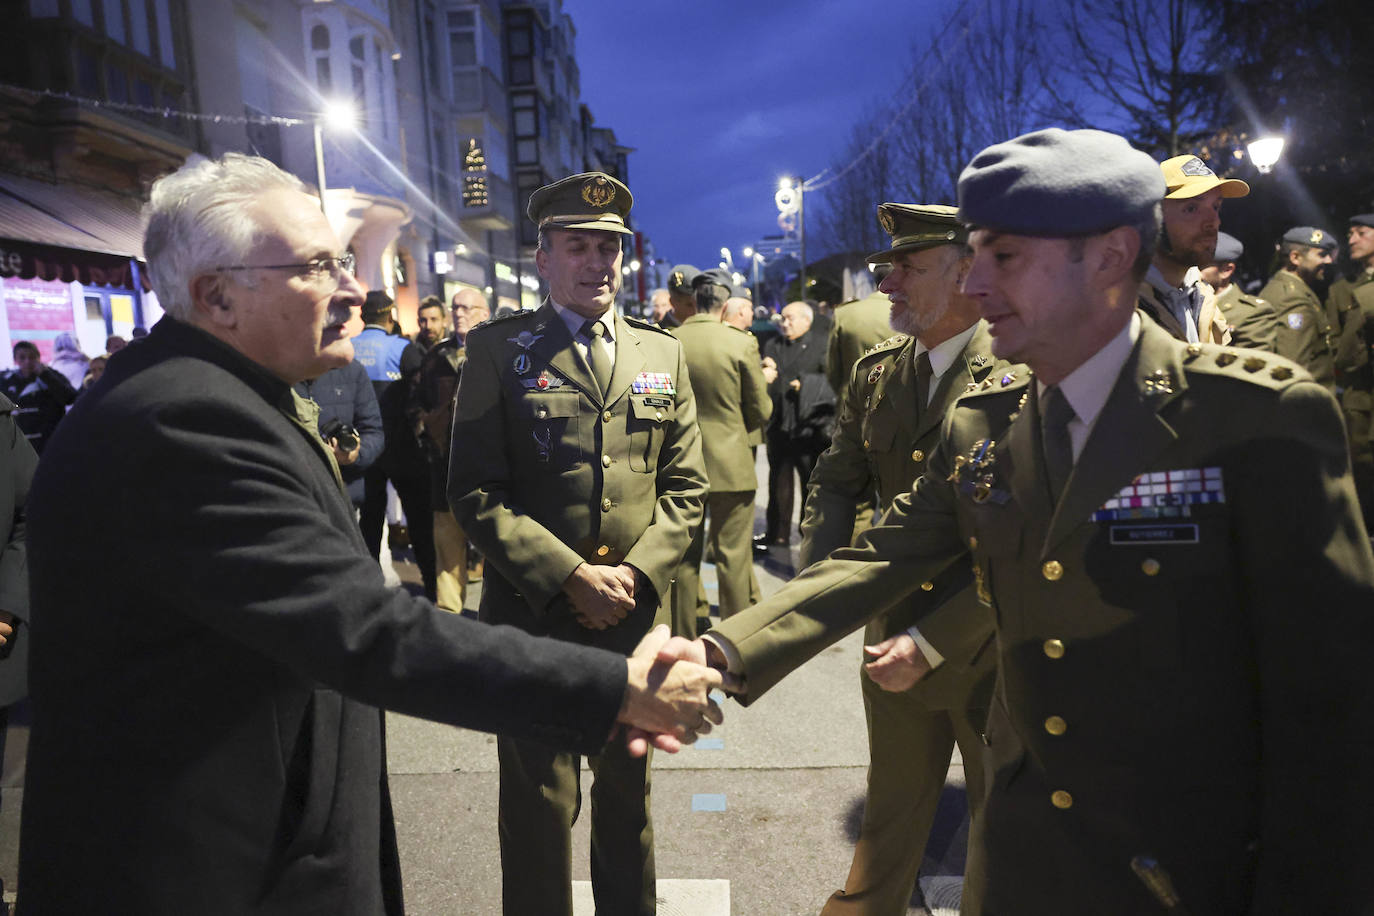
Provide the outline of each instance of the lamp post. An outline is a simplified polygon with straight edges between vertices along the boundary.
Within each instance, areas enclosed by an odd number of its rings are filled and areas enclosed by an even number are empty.
[[[799,238],[800,273],[799,280],[799,298],[805,299],[806,277],[805,231],[804,213],[804,177],[785,177],[780,180],[778,190],[775,194],[775,202],[782,214],[780,221],[792,213],[796,213]]]
[[[745,247],[742,252],[751,262],[751,292],[754,304],[759,305],[759,292],[758,288],[759,274],[759,265],[763,260],[763,256],[750,247]]]
[[[313,133],[316,174],[321,210],[327,215],[325,202],[327,190],[325,172],[323,144],[323,129],[326,125],[332,130],[343,130],[353,128],[356,122],[356,113],[351,103],[336,99],[326,101],[319,115],[313,122]]]

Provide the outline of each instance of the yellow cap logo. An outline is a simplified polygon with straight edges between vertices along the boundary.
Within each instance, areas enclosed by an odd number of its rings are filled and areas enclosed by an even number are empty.
[[[891,235],[896,233],[895,223],[890,213],[885,209],[879,209],[879,221],[884,231]]]
[[[1318,244],[1322,242],[1323,238],[1323,231],[1319,229],[1315,229],[1312,234],[1312,242]]]
[[[603,208],[609,205],[615,198],[615,189],[606,178],[596,177],[587,180],[582,187],[582,197],[586,203],[595,207]]]

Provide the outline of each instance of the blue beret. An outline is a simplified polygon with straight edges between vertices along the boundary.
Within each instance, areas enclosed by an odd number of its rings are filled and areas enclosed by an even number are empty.
[[[1374,228],[1374,213],[1367,213],[1351,216],[1347,223],[1352,226],[1357,225],[1372,228]]]
[[[1219,231],[1213,259],[1213,263],[1233,262],[1239,260],[1243,254],[1244,250],[1243,244],[1232,235]]]
[[[1306,226],[1291,228],[1282,237],[1282,241],[1322,249],[1328,251],[1335,251],[1339,244],[1338,240],[1330,233],[1318,228]]]
[[[959,218],[968,225],[1026,235],[1060,237],[1091,234],[1144,219],[1165,195],[1165,181],[1159,166],[1150,156],[1131,147],[1123,137],[1102,131],[1052,128],[1031,133],[988,147],[975,156],[960,176],[958,185]]]

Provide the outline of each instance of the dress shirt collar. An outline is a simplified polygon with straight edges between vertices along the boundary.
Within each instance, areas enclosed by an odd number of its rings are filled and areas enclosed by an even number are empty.
[[[1090,429],[1104,406],[1140,334],[1140,317],[1136,312],[1125,327],[1097,352],[1063,379],[1058,386],[1074,411],[1076,419]],[[1042,397],[1047,386],[1037,380],[1037,394]]]
[[[585,335],[582,334],[582,326],[588,319],[576,312],[557,303],[550,298],[550,303],[555,312],[568,329],[572,338],[586,340]],[[615,327],[614,316],[611,309],[607,309],[599,318],[606,328],[605,341],[611,344],[615,339]]]
[[[978,328],[978,324],[976,320],[970,327],[932,348],[928,348],[917,339],[914,356],[918,359],[922,352],[929,352],[933,379],[939,379],[951,368],[961,355]]]

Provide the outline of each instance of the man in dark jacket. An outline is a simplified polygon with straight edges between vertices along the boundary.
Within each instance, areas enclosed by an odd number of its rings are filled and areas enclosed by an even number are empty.
[[[826,335],[813,333],[814,311],[805,302],[792,302],[782,310],[782,336],[768,342],[765,352],[764,367],[774,408],[765,440],[769,467],[769,498],[766,511],[766,532],[761,543],[766,546],[786,546],[790,539],[795,474],[800,480],[803,513],[810,473],[820,455],[829,445],[835,398],[826,376]]]
[[[35,451],[41,454],[48,439],[65,414],[65,409],[76,399],[76,391],[64,375],[43,363],[37,346],[28,341],[21,340],[14,344],[13,353],[16,368],[5,372],[0,381],[0,390],[18,406],[13,413],[16,421]]]
[[[314,379],[299,382],[294,386],[296,393],[315,402],[320,410],[318,426],[321,436],[330,447],[351,501],[356,509],[361,509],[365,498],[364,475],[381,454],[385,443],[382,420],[372,383],[363,367],[355,359],[344,366],[331,369]],[[347,431],[350,426],[357,435],[356,440],[340,442],[340,438],[351,439]]]
[[[314,412],[290,385],[347,362],[353,350],[344,326],[363,295],[334,231],[298,181],[260,158],[231,154],[185,167],[153,185],[145,245],[153,286],[168,314],[144,341],[117,360],[54,436],[29,496],[33,721],[22,820],[19,914],[87,913],[395,916],[403,911],[378,707],[596,754],[619,719],[657,732],[657,747],[672,743],[661,734],[714,716],[704,692],[720,679],[695,668],[652,669],[648,660],[487,627],[385,586],[361,539],[330,452],[319,439]],[[229,208],[241,231],[231,236],[205,216]],[[645,686],[661,674],[667,679],[656,695]]]

